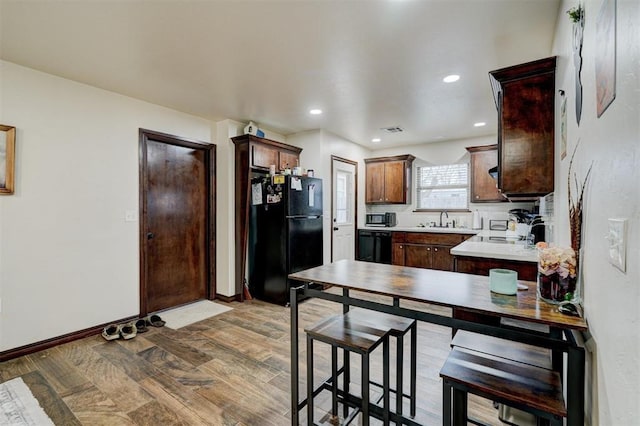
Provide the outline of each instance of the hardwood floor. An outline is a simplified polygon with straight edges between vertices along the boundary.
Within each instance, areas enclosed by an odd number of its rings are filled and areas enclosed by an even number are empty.
[[[101,336],[94,336],[5,362],[0,364],[0,383],[21,376],[56,425],[271,425],[278,426],[290,424],[289,411],[290,399],[289,358],[290,345],[288,308],[254,300],[243,303],[229,303],[232,310],[176,331],[165,327],[155,328],[130,340],[105,341]],[[438,373],[449,351],[450,329],[421,322],[418,326],[418,405],[417,422],[428,425],[441,424],[442,385]],[[300,305],[300,358],[304,364],[305,354],[304,328],[329,314],[341,312],[341,307],[328,301],[308,300]],[[470,414],[484,423],[501,426],[491,402],[471,396],[469,406]],[[326,377],[330,369],[330,351],[328,346],[317,342],[315,346],[315,383]],[[316,400],[315,422],[320,424],[329,422],[326,410],[330,408],[330,395],[324,391]],[[372,379],[380,381],[381,350],[376,350],[372,358]],[[359,356],[352,356],[353,381],[359,383]],[[405,378],[409,375],[408,338],[406,341]],[[306,413],[300,413],[300,424],[306,424]],[[301,393],[306,392],[304,377],[300,384]],[[306,375],[306,365],[301,365],[301,377]],[[395,354],[395,339],[392,339],[391,354]],[[410,382],[405,379],[406,390]]]

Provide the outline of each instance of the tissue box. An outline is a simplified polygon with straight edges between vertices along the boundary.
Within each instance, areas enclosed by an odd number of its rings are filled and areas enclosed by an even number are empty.
[[[504,269],[490,269],[489,273],[490,281],[490,288],[491,292],[508,295],[515,295],[517,292],[517,272],[512,270]]]

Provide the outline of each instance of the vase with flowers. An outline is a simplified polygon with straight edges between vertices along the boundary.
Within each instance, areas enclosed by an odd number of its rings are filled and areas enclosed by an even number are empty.
[[[539,249],[538,274],[538,285],[537,289],[539,297],[547,302],[556,304],[565,301],[576,301],[578,297],[577,290],[577,264],[576,253],[572,248],[564,247],[549,247],[542,245]]]

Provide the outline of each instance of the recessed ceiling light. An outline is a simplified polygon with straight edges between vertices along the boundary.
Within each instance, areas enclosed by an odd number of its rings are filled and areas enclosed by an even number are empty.
[[[381,139],[380,138],[374,138],[371,140],[373,143],[377,143],[381,142]]]
[[[481,127],[486,125],[486,123],[484,122],[476,122],[475,124],[474,122],[474,127]]]
[[[446,83],[450,83],[458,81],[460,78],[460,76],[455,74],[451,74],[453,75],[449,75],[443,78],[443,81]]]
[[[312,109],[308,112],[312,115],[318,115],[322,114],[322,110],[320,109]]]

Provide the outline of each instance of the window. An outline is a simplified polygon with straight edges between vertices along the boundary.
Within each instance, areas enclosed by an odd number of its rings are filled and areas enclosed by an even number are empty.
[[[434,210],[464,210],[468,209],[468,190],[469,186],[468,169],[468,163],[457,164],[434,166],[423,166],[417,168],[417,209]]]
[[[349,174],[343,171],[338,170],[336,173],[336,204],[335,208],[336,210],[335,214],[336,224],[346,224],[349,222],[348,197],[347,187],[349,179]]]

